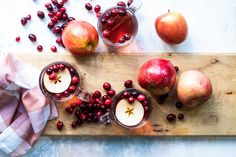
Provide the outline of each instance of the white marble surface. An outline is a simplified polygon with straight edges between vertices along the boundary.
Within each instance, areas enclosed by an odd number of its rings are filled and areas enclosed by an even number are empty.
[[[177,52],[190,52],[194,53],[207,52],[236,52],[236,0],[142,0],[143,4],[137,15],[139,23],[139,31],[134,43],[122,50],[128,52],[168,52],[172,51]],[[123,157],[142,157],[155,156],[170,157],[174,156],[179,157],[192,157],[205,156],[210,157],[235,156],[236,152],[236,137],[229,138],[205,137],[169,138],[165,137],[147,138],[140,137],[130,138],[113,138],[69,137],[42,137],[32,150],[25,156],[30,157],[43,157],[78,156],[89,157],[93,156],[102,157],[108,157],[112,156]],[[36,13],[39,9],[45,11],[43,4],[49,0],[7,0],[1,1],[0,18],[0,53],[9,52],[29,52],[30,54],[37,53],[36,45],[31,43],[27,37],[29,33],[33,33],[37,35],[38,39],[37,44],[41,44],[45,47],[43,53],[50,52],[50,47],[55,44],[55,38],[49,31],[45,25],[48,19],[42,21],[37,18]],[[189,26],[189,34],[187,40],[183,43],[177,46],[169,46],[162,42],[157,36],[155,32],[154,23],[155,17],[168,11],[168,9],[180,12],[185,16]],[[84,8],[85,2],[91,2],[93,5],[102,4],[102,11],[116,4],[117,0],[69,0],[67,6],[69,14],[80,20],[85,20],[96,26],[97,19],[93,13],[88,13]],[[28,14],[32,14],[32,19],[25,28],[20,25],[20,19]],[[106,52],[107,49],[100,40],[97,52]],[[15,43],[15,37],[21,35],[21,43]],[[59,53],[63,53],[63,49],[59,48]],[[1,157],[5,156],[1,151],[0,153]]]

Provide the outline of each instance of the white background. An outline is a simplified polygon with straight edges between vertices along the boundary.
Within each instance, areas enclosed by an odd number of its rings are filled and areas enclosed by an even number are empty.
[[[202,53],[213,53],[217,52],[226,53],[236,52],[236,0],[142,0],[143,5],[140,10],[136,13],[139,23],[139,30],[135,42],[120,51],[124,52],[171,52]],[[27,155],[28,156],[53,157],[62,156],[81,156],[85,157],[94,156],[104,157],[113,156],[124,157],[128,156],[131,157],[156,156],[171,157],[175,156],[182,157],[212,156],[216,157],[229,156],[235,156],[236,152],[236,138],[203,137],[199,138],[195,137],[181,138],[162,138],[158,137],[154,138],[93,138],[65,137],[57,138],[43,137]],[[37,44],[42,44],[44,48],[43,53],[51,53],[50,46],[55,45],[55,37],[48,29],[46,25],[49,20],[48,17],[42,21],[37,18],[36,14],[38,10],[46,11],[44,4],[48,0],[2,0],[0,12],[0,54],[6,52],[27,52],[30,54],[38,53],[36,49]],[[157,16],[167,12],[168,10],[177,11],[183,14],[188,22],[189,30],[189,34],[187,40],[182,44],[175,46],[170,46],[161,41],[156,34],[154,26],[154,21]],[[79,20],[86,20],[96,27],[97,19],[94,13],[90,13],[84,9],[84,5],[87,1],[94,5],[100,4],[104,10],[115,5],[118,0],[69,0],[67,6],[69,14]],[[20,21],[21,17],[25,16],[30,13],[33,19],[28,23],[26,27],[22,27]],[[36,44],[31,43],[27,37],[29,33],[33,33],[37,35],[38,39]],[[107,52],[107,49],[100,40],[97,52]],[[15,42],[15,36],[21,36],[20,44]],[[64,49],[59,48],[59,53],[65,53]],[[0,151],[0,157],[4,155]]]

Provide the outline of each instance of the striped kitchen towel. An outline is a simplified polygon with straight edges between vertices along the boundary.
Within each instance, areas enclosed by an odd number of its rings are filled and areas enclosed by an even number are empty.
[[[41,92],[38,85],[39,75],[39,70],[25,63],[12,54],[8,54],[0,58],[0,149],[11,156],[20,156],[26,153],[34,144],[41,135],[46,124],[48,120],[52,119],[58,116],[57,110],[54,104],[49,102],[44,96]]]

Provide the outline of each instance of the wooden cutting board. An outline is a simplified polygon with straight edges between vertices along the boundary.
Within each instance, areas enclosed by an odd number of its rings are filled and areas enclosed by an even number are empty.
[[[59,118],[49,122],[44,132],[44,135],[65,135],[88,136],[105,136],[109,135],[116,136],[138,135],[143,136],[170,136],[189,135],[194,136],[203,135],[236,136],[236,55],[232,54],[169,54],[167,53],[159,54],[102,54],[93,56],[79,57],[72,56],[68,54],[46,54],[18,54],[19,57],[28,63],[40,69],[51,62],[61,60],[73,63],[80,69],[83,79],[83,87],[89,91],[100,90],[104,92],[102,89],[102,84],[106,81],[110,82],[113,88],[118,92],[124,89],[123,86],[123,82],[128,79],[132,79],[136,88],[141,90],[148,94],[148,92],[140,88],[137,82],[137,70],[145,61],[151,58],[158,57],[168,59],[175,65],[179,67],[178,75],[185,70],[193,69],[197,69],[205,73],[210,79],[213,85],[213,94],[210,100],[198,107],[189,109],[188,108],[178,109],[175,106],[176,98],[175,89],[170,95],[164,104],[161,105],[156,102],[154,97],[152,100],[153,111],[149,122],[144,127],[133,130],[129,130],[121,127],[114,123],[110,125],[96,124],[85,124],[73,130],[70,125],[74,117],[64,112],[65,104],[58,105],[59,113]],[[166,116],[170,113],[178,114],[183,112],[186,118],[182,121],[177,120],[176,122],[171,123],[166,120]],[[64,122],[65,126],[61,132],[56,129],[56,123],[58,119],[62,120]]]

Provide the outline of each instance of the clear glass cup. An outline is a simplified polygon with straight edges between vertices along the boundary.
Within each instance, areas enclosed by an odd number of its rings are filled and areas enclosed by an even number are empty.
[[[78,96],[81,100],[88,102],[89,102],[91,98],[91,94],[85,90],[80,86],[81,82],[81,76],[79,72],[75,67],[68,63],[63,61],[58,61],[50,64],[45,67],[44,68],[41,72],[39,80],[39,85],[42,92],[48,99],[53,101],[60,102],[64,102],[70,99],[74,96]]]
[[[125,128],[131,129],[138,128],[144,125],[147,121],[151,114],[152,110],[151,98],[140,91],[136,89],[132,88],[129,88],[122,91],[115,96],[111,105],[111,109],[110,112],[109,112],[104,115],[100,117],[100,121],[104,124],[108,124],[113,122],[113,121]],[[141,102],[139,102],[136,98],[135,100],[136,102],[129,104],[126,98],[124,98],[124,92],[128,92],[127,91],[131,93],[136,92],[138,96],[139,95],[141,94],[146,97],[145,101]],[[134,117],[130,117],[129,119],[129,116],[136,116]],[[125,106],[120,106],[123,105]]]
[[[141,6],[141,1],[137,0],[136,0],[128,7],[122,7],[118,6],[107,9],[100,17],[98,21],[97,28],[98,26],[98,32],[104,43],[109,46],[119,48],[117,47],[122,47],[126,46],[131,43],[134,39],[137,33],[138,29],[138,22],[135,13]]]

